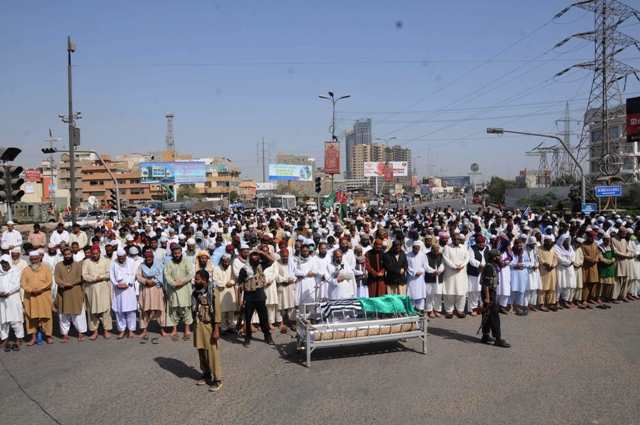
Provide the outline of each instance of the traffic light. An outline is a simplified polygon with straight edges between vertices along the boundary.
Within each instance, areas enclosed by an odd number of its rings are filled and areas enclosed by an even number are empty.
[[[5,176],[6,176],[6,171],[4,167],[0,167],[0,202],[4,202],[7,201],[7,195],[9,192],[9,187],[7,184]]]
[[[42,149],[41,149],[43,153],[48,154],[58,153],[57,152],[57,148],[44,148]]]
[[[315,192],[319,194],[320,193],[322,189],[321,184],[321,177],[316,177],[315,182]]]
[[[20,188],[24,183],[24,179],[19,176],[25,170],[20,166],[14,166],[4,165],[4,186],[5,200],[10,203],[17,202],[24,196],[25,192]]]
[[[117,195],[116,190],[112,188],[113,189],[109,189],[111,202],[112,203],[114,207],[116,207],[118,206]]]

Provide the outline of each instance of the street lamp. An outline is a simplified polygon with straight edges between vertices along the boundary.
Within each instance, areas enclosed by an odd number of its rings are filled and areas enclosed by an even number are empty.
[[[333,106],[332,119],[332,124],[330,130],[330,131],[332,135],[332,140],[337,140],[337,137],[335,135],[335,118],[336,104],[339,100],[348,98],[352,95],[349,94],[343,95],[338,98],[334,98],[334,92],[330,91],[328,92],[329,96],[323,95],[319,95],[319,98],[326,99],[331,101]]]
[[[76,222],[75,170],[75,157],[74,150],[76,143],[75,132],[76,134],[75,123],[75,119],[81,119],[81,112],[78,110],[74,116],[73,112],[72,89],[72,72],[71,53],[75,52],[76,46],[68,36],[67,44],[68,60],[68,118],[64,115],[59,115],[63,122],[69,124],[69,152],[70,166],[71,218],[72,223]]]
[[[487,128],[487,133],[492,134],[496,134],[501,135],[505,133],[517,134],[556,139],[563,147],[574,162],[579,170],[581,175],[582,188],[581,189],[581,198],[582,204],[586,204],[586,191],[585,176],[583,168],[579,162],[565,143],[560,137],[553,135],[536,133],[524,132],[518,131],[506,130],[502,128]]]

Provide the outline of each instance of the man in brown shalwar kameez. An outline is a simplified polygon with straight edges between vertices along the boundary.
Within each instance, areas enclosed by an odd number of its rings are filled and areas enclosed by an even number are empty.
[[[68,335],[72,321],[78,333],[78,343],[85,340],[84,334],[87,330],[86,312],[84,306],[84,294],[82,285],[83,281],[82,276],[82,264],[73,260],[73,252],[70,248],[66,248],[63,252],[63,261],[56,264],[54,271],[54,277],[58,287],[56,302],[58,308],[60,327],[60,331],[62,335],[61,343],[65,343],[69,340]]]
[[[25,268],[22,272],[21,279],[21,285],[24,291],[24,298],[23,302],[26,319],[26,324],[27,334],[33,336],[26,346],[33,346],[36,342],[36,333],[38,328],[41,328],[45,336],[46,341],[49,345],[55,341],[51,338],[52,332],[52,311],[53,301],[50,289],[53,282],[53,278],[51,268],[41,263],[39,254],[36,250],[29,253],[30,267]]]

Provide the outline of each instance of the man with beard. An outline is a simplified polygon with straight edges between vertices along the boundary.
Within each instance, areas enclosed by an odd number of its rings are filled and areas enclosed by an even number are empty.
[[[486,246],[486,238],[480,234],[475,237],[475,244],[468,247],[469,261],[467,265],[467,271],[469,284],[468,291],[468,311],[473,318],[478,314],[473,310],[480,306],[482,286],[480,280],[480,276],[487,260],[489,250]]]
[[[278,294],[278,308],[276,314],[276,320],[282,333],[286,332],[287,328],[284,324],[284,316],[287,315],[289,320],[290,326],[293,331],[296,331],[295,316],[295,282],[293,262],[289,259],[289,252],[287,248],[280,249],[280,256],[276,263],[278,274],[276,278],[276,282]],[[321,243],[319,249],[318,257],[324,245],[325,258],[326,256],[326,244]]]
[[[167,316],[166,323],[167,327],[173,327],[170,335],[175,342],[177,339],[177,326],[180,321],[184,321],[185,329],[183,340],[188,341],[191,335],[190,325],[194,322],[191,312],[191,297],[192,287],[191,282],[194,275],[194,269],[192,264],[188,260],[184,260],[182,254],[182,247],[178,244],[174,244],[171,249],[172,258],[166,263],[164,272],[167,285]]]
[[[367,281],[370,298],[382,296],[386,294],[385,278],[385,271],[383,261],[383,256],[382,247],[383,241],[377,238],[374,242],[373,249],[369,251],[365,254],[365,263],[368,276],[368,281]]]
[[[317,255],[313,258],[316,264],[316,270],[321,271],[326,270],[327,265],[330,264],[332,256],[328,254],[327,249],[327,244],[322,242],[319,243]],[[328,296],[328,287],[325,280],[324,271],[315,275],[316,283],[318,287],[318,300],[326,299]]]
[[[310,255],[309,245],[303,245],[300,252],[300,256],[298,256],[294,263],[294,274],[296,278],[296,302],[301,312],[305,312],[303,304],[317,301],[317,296],[318,296],[315,276],[317,275],[316,263]]]
[[[87,330],[87,324],[84,305],[84,295],[82,285],[82,268],[81,264],[73,260],[73,252],[68,248],[63,251],[63,260],[56,265],[54,272],[54,277],[58,287],[56,303],[58,307],[60,331],[62,335],[61,343],[65,343],[69,341],[68,333],[72,322],[78,333],[78,343],[85,340],[84,334]]]
[[[342,252],[342,260],[350,265],[352,270],[355,268],[355,256],[352,249],[349,248],[349,239],[346,237],[341,237],[339,241],[339,248]]]
[[[37,251],[33,251],[29,254],[30,266],[22,271],[21,278],[21,286],[24,291],[24,308],[27,321],[27,334],[32,335],[31,339],[27,345],[32,347],[36,342],[36,331],[41,328],[46,338],[46,342],[50,344],[54,342],[51,337],[52,333],[52,311],[53,301],[50,289],[53,282],[53,276],[50,267],[41,264],[40,257]]]
[[[105,250],[105,254],[104,256],[110,263],[114,261],[116,257],[113,255],[116,249],[116,245],[110,244],[112,243],[107,243],[104,248]]]
[[[397,239],[392,242],[392,247],[383,257],[383,266],[386,271],[385,282],[388,294],[406,295],[406,284],[407,280],[406,273],[408,266],[406,255],[402,250],[403,240]]]
[[[598,299],[598,295],[596,292],[599,282],[598,266],[599,258],[599,252],[597,243],[595,241],[597,234],[595,231],[591,230],[586,233],[586,242],[582,245],[581,249],[583,253],[584,259],[582,270],[583,285],[582,294],[582,305],[586,308],[592,309],[591,304],[596,304],[596,300]]]
[[[91,249],[91,259],[82,263],[82,275],[85,282],[85,286],[84,290],[89,320],[88,329],[94,333],[90,336],[90,340],[95,340],[98,336],[98,329],[101,322],[104,330],[104,338],[108,340],[111,336],[109,332],[112,328],[112,321],[110,313],[111,305],[111,289],[109,280],[110,272],[110,261],[102,255],[99,245],[93,245]]]
[[[245,312],[246,333],[243,345],[249,348],[252,337],[252,332],[250,324],[254,311],[257,311],[261,329],[264,335],[265,342],[270,345],[275,345],[271,335],[268,320],[268,313],[266,305],[266,295],[263,289],[267,283],[264,274],[264,269],[270,266],[274,261],[272,257],[268,254],[258,250],[251,252],[247,261],[241,269],[238,276],[238,308],[244,304]],[[308,255],[308,247],[306,250]]]
[[[72,243],[77,242],[79,246],[83,246],[87,245],[88,241],[88,239],[87,234],[83,231],[81,231],[80,226],[78,223],[74,223],[73,226],[73,231],[69,236],[68,242],[72,244]]]
[[[20,295],[21,283],[21,271],[17,269],[12,269],[9,263],[10,259],[6,255],[0,258],[0,347],[6,350],[9,343],[9,335],[10,329],[13,329],[16,339],[16,343],[10,347],[15,351],[19,351],[24,333],[23,323],[24,319],[24,313]]]
[[[627,239],[627,229],[624,227],[620,227],[611,241],[611,245],[616,259],[615,270],[615,284],[611,302],[617,305],[620,301],[629,302],[627,298],[628,286],[628,278],[630,270],[630,267],[636,267],[633,263],[634,254],[629,251]]]
[[[72,242],[71,247],[72,252],[73,256],[73,260],[77,262],[81,262],[85,257],[84,251],[83,251],[78,243],[79,242]]]
[[[443,251],[443,260],[445,264],[445,270],[443,286],[446,318],[452,318],[454,307],[459,318],[465,318],[464,308],[465,302],[465,296],[468,290],[468,277],[466,271],[466,267],[469,261],[469,255],[465,246],[461,244],[462,239],[459,233],[452,233],[452,245],[447,245]]]
[[[424,239],[424,253],[427,254],[431,251],[433,244],[434,237],[429,235],[427,235]]]
[[[196,243],[195,239],[191,238],[189,238],[186,243],[186,250],[183,254],[183,257],[187,260],[195,267],[196,265],[196,254],[197,256],[196,247]],[[208,271],[211,275],[212,270],[208,270]]]
[[[55,243],[52,242],[47,245],[47,251],[42,258],[42,262],[48,265],[53,271],[57,263],[61,261],[61,257],[58,253],[57,247]]]
[[[443,302],[442,293],[442,279],[445,268],[440,245],[436,244],[432,244],[432,248],[426,257],[425,271],[426,297],[425,303],[428,316],[432,318],[439,317]],[[434,239],[436,238],[427,236],[427,239]]]
[[[426,255],[422,252],[423,246],[419,241],[414,240],[412,250],[407,256],[407,293],[411,299],[415,308],[420,312],[425,311],[426,301],[426,287],[424,273],[425,275],[427,260]]]
[[[28,266],[27,262],[23,259],[22,260],[21,255],[20,248],[15,248],[10,251],[11,259],[10,265],[12,269],[16,269],[20,271],[21,271]]]
[[[163,277],[164,267],[161,261],[155,258],[153,250],[147,250],[144,254],[144,262],[137,268],[136,278],[139,283],[140,287],[139,306],[140,304],[140,326],[142,333],[137,337],[142,338],[147,337],[147,328],[149,323],[154,317],[157,319],[161,334],[164,338],[167,335],[164,329],[165,325],[165,314],[166,308],[163,284]],[[152,343],[158,343],[157,339],[152,339]]]
[[[192,313],[195,318],[194,345],[197,349],[203,375],[196,385],[200,386],[210,384],[209,392],[218,391],[222,386],[221,380],[222,376],[222,371],[218,349],[218,341],[220,336],[219,323],[221,319],[219,294],[215,289],[215,285],[205,269],[199,269],[194,276],[194,289],[192,293]]]
[[[219,265],[213,268],[213,281],[219,295],[221,305],[220,314],[221,312],[220,329],[223,334],[231,333],[235,333],[236,320],[234,315],[237,311],[237,296],[235,284],[235,278],[231,264],[231,256],[225,253],[221,256]]]
[[[368,251],[372,249],[372,247],[370,243],[370,237],[368,234],[364,233],[360,235],[360,245],[362,248],[362,255],[365,255]],[[354,254],[355,256],[355,251]]]
[[[127,327],[129,331],[127,337],[131,338],[135,337],[137,302],[135,285],[137,264],[127,256],[125,249],[120,249],[116,253],[117,257],[116,261],[112,262],[110,269],[110,281],[114,288],[113,295],[113,311],[115,312],[117,328],[119,332],[117,339],[124,338]]]
[[[538,301],[540,305],[539,310],[545,312],[550,311],[557,311],[556,304],[556,286],[557,278],[555,269],[558,263],[558,259],[553,244],[553,236],[549,235],[543,235],[543,246],[539,249],[540,259],[540,273],[542,289],[538,291]]]
[[[233,273],[235,277],[239,276],[240,271],[244,266],[248,260],[250,250],[248,246],[244,243],[242,243],[238,250],[238,256],[233,260],[232,265]]]
[[[58,248],[61,241],[69,242],[69,234],[65,229],[64,231],[64,226],[62,223],[58,223],[56,230],[51,234],[50,239],[50,243],[53,243],[54,247]]]
[[[356,289],[355,276],[349,263],[343,261],[342,251],[338,249],[333,252],[333,261],[329,264],[327,266],[324,273],[328,286],[328,299],[333,300],[349,299],[354,297]]]

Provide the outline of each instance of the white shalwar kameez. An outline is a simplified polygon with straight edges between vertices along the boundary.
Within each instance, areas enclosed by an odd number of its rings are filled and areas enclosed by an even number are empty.
[[[575,270],[572,263],[575,261],[575,251],[569,242],[569,250],[565,249],[563,245],[565,240],[570,239],[569,234],[563,234],[558,239],[554,248],[558,258],[558,263],[556,268],[557,282],[556,301],[563,300],[568,302],[570,297],[571,289],[576,289]]]
[[[406,256],[408,265],[407,270],[407,294],[412,301],[415,308],[419,311],[425,310],[425,307],[427,295],[427,285],[425,282],[424,276],[427,262],[426,255],[420,250],[417,255],[411,250]]]
[[[440,275],[436,275],[436,283],[426,283],[426,311],[429,313],[435,309],[438,313],[441,310],[443,302],[443,289],[442,278],[445,268],[444,262],[443,260],[436,269],[430,267],[428,260],[425,266],[426,273],[431,274],[435,273],[436,270],[440,271]]]
[[[471,313],[475,308],[479,307],[482,299],[481,290],[482,292],[481,280],[482,272],[481,269],[479,275],[477,276],[468,275],[469,282],[468,293],[467,295],[468,299],[468,312]],[[470,266],[477,268],[486,264],[485,258],[485,254],[489,248],[485,245],[484,249],[480,251],[481,259],[479,262],[475,257],[475,253],[472,247],[468,247],[469,263]]]
[[[328,285],[328,300],[337,300],[353,298],[355,296],[356,288],[355,276],[349,263],[343,261],[343,262],[336,264],[334,261],[327,265],[324,274],[325,280]],[[339,282],[339,277],[343,277],[345,279]]]
[[[296,282],[296,303],[298,306],[300,312],[305,312],[304,307],[304,303],[312,303],[317,301],[316,285],[317,264],[313,257],[310,256],[306,258],[299,256],[294,261],[294,274],[297,279]],[[312,271],[311,275],[308,274]]]
[[[13,328],[16,338],[20,339],[24,337],[24,316],[23,307],[20,294],[21,282],[21,271],[16,269],[12,269],[7,272],[0,269],[0,292],[10,295],[5,298],[0,298],[0,339],[4,340],[8,339],[10,328]]]
[[[318,288],[318,300],[328,299],[329,285],[324,279],[324,272],[326,268],[332,261],[332,257],[328,252],[323,258],[318,255],[312,257],[315,264],[315,269],[318,272],[315,277]],[[297,264],[297,260],[293,260],[294,266]]]
[[[635,271],[634,279],[630,279],[629,284],[629,288],[628,293],[635,297],[636,297],[640,291],[640,260],[638,260],[638,256],[640,256],[640,241],[636,240],[637,241],[630,241],[629,246],[629,250],[634,253],[635,257],[629,267],[634,267]]]
[[[138,306],[135,290],[136,272],[137,270],[135,262],[129,258],[126,258],[124,265],[117,259],[111,263],[110,270],[110,279],[113,286],[113,301],[112,308],[116,315],[116,319],[118,331],[122,332],[127,328],[131,331],[136,331],[136,313]],[[118,289],[115,285],[126,284],[128,285],[126,289]]]
[[[464,313],[465,297],[468,290],[468,276],[466,271],[466,267],[469,261],[469,255],[467,249],[463,244],[456,247],[452,245],[447,245],[443,251],[443,261],[445,265],[443,284],[444,301],[446,313],[452,313],[454,308],[460,314]],[[456,266],[462,266],[459,271]]]
[[[530,261],[528,269],[528,275],[527,286],[525,294],[525,305],[537,305],[537,292],[542,289],[541,279],[539,270],[540,264],[540,256],[537,247],[531,248],[527,247],[526,249],[528,253]]]
[[[513,261],[513,256],[505,251],[501,256],[500,261],[502,266],[498,274],[499,282],[497,290],[497,294],[499,305],[502,307],[506,307],[508,303],[511,292],[511,270],[509,266],[510,263]],[[507,265],[506,262],[510,262]]]

